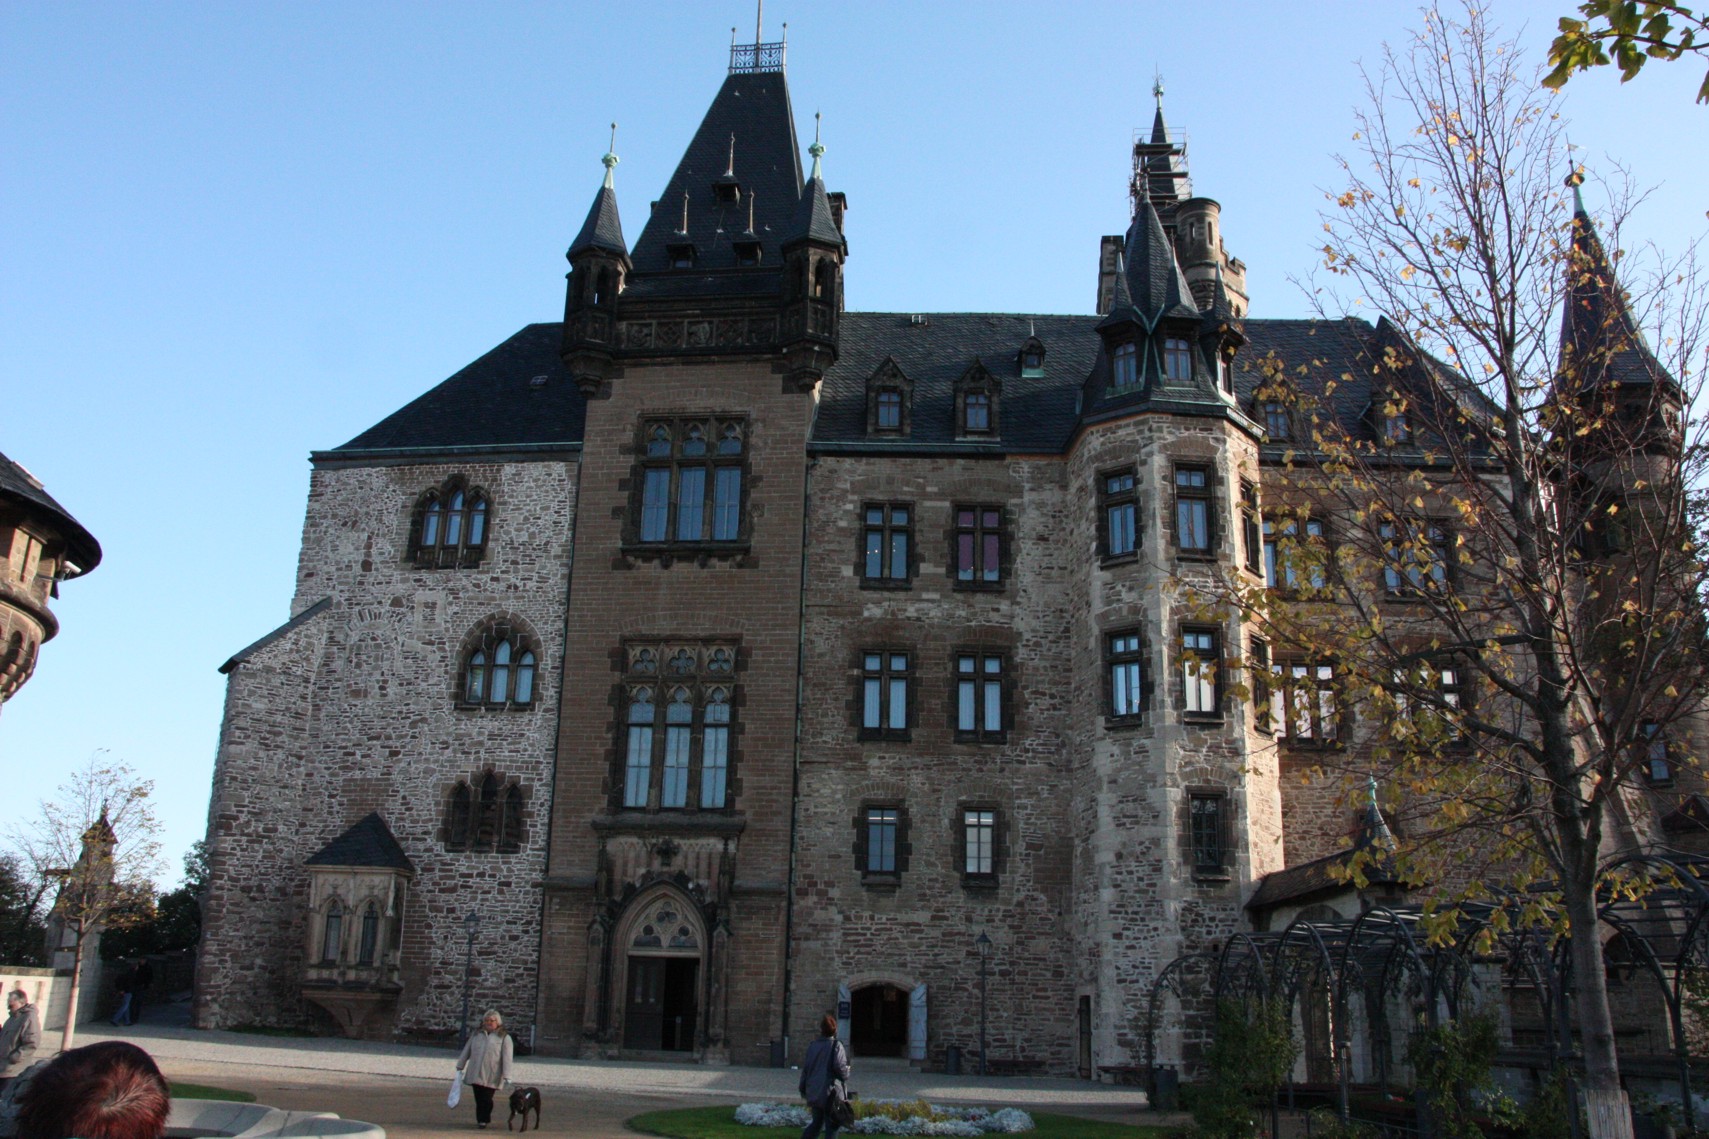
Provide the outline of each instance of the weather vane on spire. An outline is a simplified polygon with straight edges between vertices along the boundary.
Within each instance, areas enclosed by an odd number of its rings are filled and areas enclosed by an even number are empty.
[[[1154,81],[1152,92],[1160,107],[1164,94],[1164,80],[1160,71],[1154,71]]]
[[[604,187],[609,188],[614,188],[614,168],[619,163],[619,159],[615,152],[615,137],[617,124],[612,121],[610,146],[607,153],[601,158],[605,169]]]

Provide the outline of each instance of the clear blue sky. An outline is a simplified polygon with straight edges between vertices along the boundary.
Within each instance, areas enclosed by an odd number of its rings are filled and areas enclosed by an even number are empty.
[[[183,852],[203,831],[224,688],[217,665],[288,616],[312,449],[339,445],[526,324],[561,314],[565,249],[598,186],[610,120],[620,122],[618,192],[631,241],[724,75],[731,25],[752,38],[753,0],[602,3],[85,3],[9,0],[0,13],[0,449],[27,466],[104,543],[104,565],[62,591],[63,633],[43,651],[37,676],[0,716],[5,813],[16,817],[95,749],[106,747],[156,781],[172,882]],[[790,86],[803,131],[824,111],[827,182],[850,196],[848,302],[852,309],[1086,312],[1093,306],[1098,236],[1124,230],[1131,134],[1151,122],[1153,70],[1164,73],[1170,124],[1188,133],[1196,192],[1221,200],[1227,245],[1248,264],[1254,316],[1305,315],[1306,303],[1288,278],[1308,272],[1321,239],[1317,215],[1360,96],[1355,62],[1402,38],[1416,11],[1405,3],[907,3],[770,0],[766,39],[788,20]],[[1709,199],[1709,110],[1690,101],[1703,68],[1682,62],[1621,86],[1608,73],[1575,79],[1565,100],[1573,137],[1593,158],[1612,153],[1658,190],[1628,234],[1675,245],[1704,231]],[[1495,0],[1495,20],[1519,30],[1538,59],[1567,1]]]

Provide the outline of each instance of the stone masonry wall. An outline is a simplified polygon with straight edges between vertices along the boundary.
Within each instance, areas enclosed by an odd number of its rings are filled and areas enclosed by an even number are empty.
[[[805,664],[790,1030],[793,1060],[815,1035],[818,1017],[835,1008],[840,984],[854,991],[872,984],[927,988],[927,1064],[939,1065],[951,1044],[973,1057],[979,1042],[979,934],[992,939],[986,994],[990,1059],[1064,1074],[1074,1069],[1074,999],[1068,890],[1073,852],[1067,791],[1068,583],[1076,567],[1065,534],[1060,460],[819,456],[812,469]],[[968,649],[996,650],[1004,655],[1007,732],[1002,742],[958,742],[956,730],[956,652]],[[910,738],[863,741],[860,731],[862,650],[880,647],[912,654]],[[904,589],[863,587],[863,505],[907,502],[913,513],[914,573]],[[952,561],[954,510],[957,505],[998,505],[1004,515],[1002,583],[997,589],[957,588]],[[896,804],[906,812],[906,866],[892,879],[864,875],[857,866],[858,819],[868,803]],[[994,886],[963,881],[960,810],[969,803],[999,809],[998,871]]]
[[[306,918],[307,858],[368,812],[378,811],[416,867],[403,913],[398,1032],[432,1036],[456,1032],[466,945],[463,918],[471,909],[480,915],[472,1003],[498,1007],[525,1039],[531,1030],[563,637],[563,614],[576,504],[576,465],[560,458],[551,461],[321,467],[312,476],[294,612],[330,596],[332,606],[235,668],[229,683],[210,821],[212,887],[200,968],[197,1022],[202,1025],[326,1023],[299,995]],[[406,558],[410,518],[419,496],[457,473],[488,493],[492,504],[486,554],[476,567],[423,570]],[[495,616],[529,631],[540,647],[533,702],[525,708],[464,708],[456,699],[466,639]],[[516,854],[450,852],[441,835],[451,788],[459,778],[473,781],[487,770],[520,784],[526,797],[523,842]]]

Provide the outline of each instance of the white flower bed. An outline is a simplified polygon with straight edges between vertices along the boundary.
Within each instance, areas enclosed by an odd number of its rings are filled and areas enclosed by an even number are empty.
[[[981,1107],[959,1107],[932,1105],[933,1112],[949,1118],[937,1121],[917,1116],[901,1120],[880,1116],[862,1118],[843,1130],[847,1133],[873,1135],[971,1137],[995,1133],[1019,1133],[1034,1130],[1034,1120],[1025,1112],[1010,1107],[994,1111]],[[763,1127],[805,1127],[811,1120],[811,1112],[802,1105],[771,1102],[745,1103],[736,1109],[735,1119],[738,1124]],[[869,1101],[882,1104],[905,1101],[880,1101]]]

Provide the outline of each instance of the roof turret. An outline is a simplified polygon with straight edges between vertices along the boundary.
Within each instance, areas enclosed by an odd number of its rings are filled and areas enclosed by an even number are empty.
[[[567,251],[566,257],[572,260],[586,252],[596,250],[616,255],[628,264],[628,249],[623,236],[614,186],[614,169],[620,160],[614,151],[616,123],[612,123],[612,148],[602,157],[605,173],[603,185],[597,194],[581,229]]]
[[[837,225],[822,176],[821,160],[826,149],[818,137],[816,113],[816,134],[814,143],[808,148],[813,161],[809,180],[803,189],[785,244],[793,244],[800,241],[813,241],[831,245],[846,252],[843,235]]]
[[[1566,301],[1562,329],[1562,380],[1570,390],[1579,391],[1610,383],[1625,386],[1674,385],[1673,379],[1654,356],[1636,320],[1582,197],[1583,172],[1575,168],[1565,182],[1573,191],[1573,212]]]
[[[1148,193],[1141,193],[1138,209],[1125,239],[1124,253],[1126,286],[1132,306],[1147,329],[1154,328],[1159,320],[1169,317],[1195,319],[1200,315],[1176,257],[1173,243],[1169,239]]]

